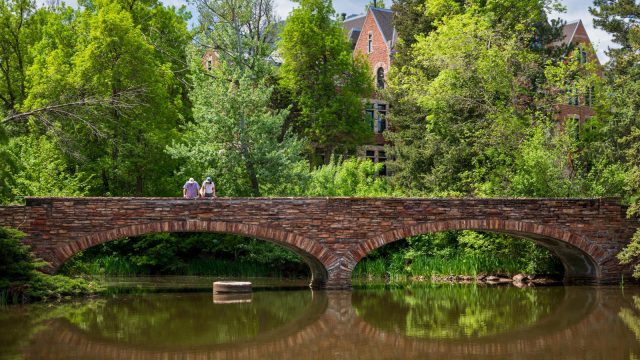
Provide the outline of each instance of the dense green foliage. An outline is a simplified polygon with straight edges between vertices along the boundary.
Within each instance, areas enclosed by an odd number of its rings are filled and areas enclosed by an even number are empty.
[[[499,274],[512,276],[519,273],[553,275],[557,276],[562,274],[560,263],[546,250],[529,241],[508,236],[468,231],[459,231],[420,235],[379,248],[359,263],[354,270],[354,276],[360,278],[374,278],[400,280],[409,277],[415,278],[424,277],[428,279],[434,276],[465,275],[473,276]]]
[[[17,230],[0,227],[0,305],[10,303],[22,303],[28,301],[96,293],[101,289],[94,284],[80,279],[73,279],[60,275],[52,276],[41,273],[37,270],[46,264],[33,256],[28,247],[20,241],[25,235]]]
[[[289,16],[282,32],[278,50],[283,60],[283,64],[279,71],[282,86],[290,91],[293,96],[298,113],[293,124],[294,129],[310,141],[314,151],[324,153],[324,162],[327,163],[333,154],[343,154],[373,137],[365,123],[363,98],[367,98],[372,91],[373,81],[368,64],[363,56],[354,56],[349,42],[346,38],[340,21],[336,21],[336,15],[330,0],[299,0],[300,6],[294,9]]]
[[[608,65],[607,88],[608,100],[611,104],[609,115],[612,123],[609,133],[612,138],[619,141],[615,144],[616,154],[628,168],[627,187],[627,195],[630,199],[629,216],[640,217],[640,25],[640,4],[634,1],[622,0],[609,1],[595,0],[594,7],[589,9],[595,18],[594,24],[612,34],[614,40],[620,47],[607,51],[611,59]],[[619,256],[620,260],[625,263],[635,262],[640,254],[640,231],[638,231],[629,245]],[[636,266],[634,275],[640,278],[640,266]]]
[[[38,7],[32,0],[6,0],[0,4],[0,193],[1,203],[21,203],[26,196],[176,196],[187,178],[213,176],[221,196],[434,196],[577,197],[620,196],[631,203],[630,216],[640,213],[640,116],[639,5],[626,0],[595,1],[592,10],[596,25],[613,34],[621,48],[610,51],[611,61],[604,68],[579,56],[590,49],[571,46],[545,46],[559,39],[561,22],[546,18],[550,10],[562,8],[557,0],[496,1],[474,0],[398,0],[393,3],[398,38],[387,88],[390,114],[387,132],[390,177],[378,177],[379,164],[340,156],[354,154],[356,147],[372,139],[362,110],[373,89],[372,73],[363,55],[354,55],[330,0],[300,0],[283,27],[275,17],[273,0],[195,0],[199,20],[192,31],[187,28],[190,13],[163,5],[160,1],[86,0],[76,9],[65,6]],[[125,239],[87,251],[66,266],[69,273],[147,274],[268,274],[281,276],[306,272],[300,258],[272,244],[225,235],[157,234],[134,239]],[[425,235],[392,244],[372,254],[357,270],[371,273],[415,275],[491,272],[556,272],[557,266],[547,251],[530,243],[494,234],[461,232]],[[596,114],[588,120],[557,119],[557,105],[569,102],[590,103]],[[620,259],[630,263],[640,252],[640,232]],[[52,278],[37,276],[31,279],[34,285]]]
[[[107,243],[101,246],[91,248],[75,256],[66,263],[61,271],[70,275],[79,275],[83,274],[119,276],[126,275],[152,275],[173,274],[223,276],[257,276],[296,277],[308,275],[308,267],[297,255],[288,250],[277,245],[258,240],[245,238],[239,236],[219,234],[170,234],[162,233],[137,238],[123,239]]]

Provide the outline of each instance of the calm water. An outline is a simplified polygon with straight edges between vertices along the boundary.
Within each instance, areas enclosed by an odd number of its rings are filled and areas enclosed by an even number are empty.
[[[640,356],[640,289],[611,287],[550,287],[546,288],[478,287],[471,285],[416,285],[400,290],[371,289],[350,292],[274,291],[258,291],[249,296],[215,297],[207,293],[187,293],[123,295],[71,303],[52,305],[11,306],[0,309],[0,358],[51,359],[440,359],[632,359]]]

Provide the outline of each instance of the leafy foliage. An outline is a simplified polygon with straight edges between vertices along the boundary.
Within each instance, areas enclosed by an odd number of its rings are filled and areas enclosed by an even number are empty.
[[[626,186],[625,192],[630,203],[628,215],[637,218],[640,214],[640,82],[640,4],[634,1],[620,0],[609,1],[595,0],[590,12],[594,15],[594,25],[612,34],[614,40],[620,47],[608,50],[608,54],[611,58],[608,71],[608,84],[605,90],[608,94],[608,100],[611,105],[609,114],[612,124],[609,130],[610,137],[620,141],[612,146],[621,158],[620,162],[625,164],[627,169]],[[618,256],[622,263],[635,263],[634,277],[640,277],[640,268],[637,264],[637,260],[640,255],[640,230],[634,236],[630,243]]]
[[[36,270],[47,264],[34,257],[28,246],[23,244],[20,240],[26,235],[16,230],[0,227],[0,293],[5,302],[11,301],[15,303],[42,299],[59,298],[65,296],[89,294],[101,291],[98,286],[82,279],[73,279],[63,276],[49,276]]]
[[[354,57],[340,21],[335,21],[336,15],[330,0],[299,0],[300,5],[292,11],[281,34],[278,51],[283,60],[279,73],[281,85],[290,91],[298,112],[295,117],[293,126],[296,132],[307,138],[315,151],[324,152],[324,162],[328,163],[334,153],[339,154],[365,142],[372,136],[365,122],[363,98],[367,98],[373,89],[373,80],[368,64],[362,55]]]
[[[350,159],[342,161],[335,158],[328,164],[320,167],[312,172],[305,193],[308,196],[386,196],[390,195],[390,188],[385,179],[376,176],[382,167],[382,164],[375,164],[371,161],[359,159]]]
[[[104,244],[84,251],[76,255],[66,263],[61,271],[66,274],[75,275],[86,273],[97,275],[147,275],[170,274],[232,276],[306,276],[308,272],[307,266],[298,255],[278,245],[259,240],[224,234],[173,234],[162,233],[133,238],[126,238]]]
[[[274,195],[286,193],[289,186],[295,183],[299,170],[305,168],[300,155],[305,144],[290,133],[286,133],[283,138],[279,138],[280,131],[288,114],[286,110],[272,110],[269,106],[273,88],[263,81],[255,82],[249,73],[243,73],[239,70],[222,66],[214,70],[215,77],[200,73],[194,77],[195,89],[191,92],[195,122],[186,125],[182,141],[169,147],[167,151],[172,157],[182,160],[183,166],[182,173],[189,174],[211,175],[219,183],[225,184],[220,189],[220,194],[230,196],[258,196],[262,194]]]
[[[13,163],[17,165],[13,170],[13,178],[15,182],[11,188],[11,194],[4,198],[6,203],[19,201],[26,196],[82,196],[89,193],[90,177],[81,172],[72,170],[67,160],[53,141],[43,136],[39,138],[24,136],[12,138],[9,144],[1,150],[9,154]]]

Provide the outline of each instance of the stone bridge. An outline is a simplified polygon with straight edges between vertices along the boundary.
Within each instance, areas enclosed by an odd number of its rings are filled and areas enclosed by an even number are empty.
[[[262,239],[289,248],[303,257],[310,267],[312,275],[311,286],[315,288],[340,289],[350,288],[352,271],[358,262],[374,249],[404,238],[427,233],[454,230],[473,230],[501,233],[529,239],[547,248],[563,262],[566,282],[614,283],[630,273],[630,268],[619,265],[615,256],[631,238],[638,225],[637,221],[626,219],[626,208],[615,199],[451,199],[383,198],[220,198],[209,200],[191,200],[171,198],[27,198],[25,206],[0,206],[0,225],[19,229],[27,234],[25,242],[29,244],[36,255],[50,263],[48,271],[54,272],[69,258],[81,250],[116,239],[162,232],[205,232],[234,234]]]

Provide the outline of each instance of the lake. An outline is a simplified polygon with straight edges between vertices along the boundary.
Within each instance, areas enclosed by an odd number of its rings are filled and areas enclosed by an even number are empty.
[[[0,307],[0,359],[388,359],[629,359],[640,356],[640,287],[529,287],[525,288],[421,283],[398,287],[371,285],[349,291],[273,290],[274,283],[267,282],[250,295],[215,296],[208,292],[183,292],[109,295],[100,298],[54,304],[37,304]]]

